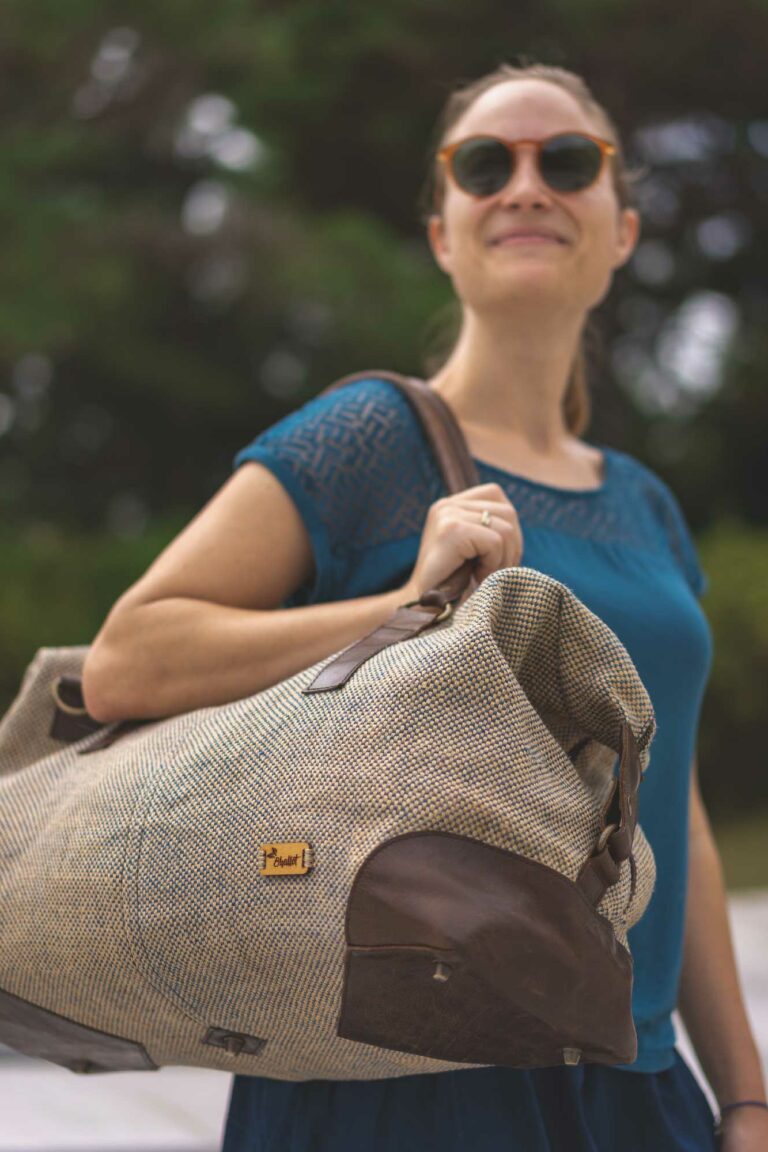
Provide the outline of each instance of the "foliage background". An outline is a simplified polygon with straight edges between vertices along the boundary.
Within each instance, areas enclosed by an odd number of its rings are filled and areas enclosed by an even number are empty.
[[[7,707],[37,646],[89,643],[113,602],[229,476],[234,451],[340,375],[377,366],[418,373],[451,298],[450,286],[431,260],[417,206],[437,114],[451,87],[506,60],[555,62],[583,74],[619,126],[629,162],[648,168],[636,191],[643,220],[641,243],[598,311],[603,340],[592,366],[593,422],[586,436],[634,453],[670,483],[684,507],[711,584],[703,603],[715,636],[715,664],[704,703],[699,746],[702,791],[718,823],[768,810],[763,728],[768,677],[768,278],[768,116],[763,45],[768,42],[766,2],[700,0],[695,13],[654,0],[541,0],[515,4],[422,0],[366,6],[304,0],[122,2],[7,0],[0,11],[0,224],[4,243],[0,273],[0,711]]]

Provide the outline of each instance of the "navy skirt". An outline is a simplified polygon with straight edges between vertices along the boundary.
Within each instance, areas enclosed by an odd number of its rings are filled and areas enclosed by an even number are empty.
[[[609,1065],[592,1064],[534,1069],[478,1068],[373,1081],[322,1081],[290,1082],[244,1077],[234,1078],[222,1152],[361,1152],[463,1152],[484,1147],[513,1152],[649,1152],[717,1152],[713,1112],[701,1086],[677,1048],[671,1068],[650,1074],[619,1071]]]

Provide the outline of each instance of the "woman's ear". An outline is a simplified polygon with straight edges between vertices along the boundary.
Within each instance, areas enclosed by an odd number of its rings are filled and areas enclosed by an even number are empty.
[[[637,245],[640,233],[641,221],[639,213],[633,208],[620,209],[618,217],[617,238],[617,259],[614,264],[614,268],[622,266],[629,260]]]
[[[437,213],[432,213],[429,217],[427,227],[428,241],[434,257],[438,265],[446,274],[450,274],[450,252],[445,229],[443,216]]]

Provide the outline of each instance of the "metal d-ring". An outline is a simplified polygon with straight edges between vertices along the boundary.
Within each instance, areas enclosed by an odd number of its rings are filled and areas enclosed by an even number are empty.
[[[453,610],[453,603],[449,600],[441,611],[440,614],[435,617],[433,622],[436,623],[441,621],[449,617]]]
[[[619,828],[619,824],[615,823],[611,823],[605,827],[601,833],[596,846],[595,851],[597,853],[601,852],[604,848],[607,841],[614,831]]]
[[[64,677],[59,675],[51,684],[51,693],[58,708],[66,714],[80,716],[89,714],[85,706],[79,707],[68,704],[62,700],[59,691],[60,684]]]

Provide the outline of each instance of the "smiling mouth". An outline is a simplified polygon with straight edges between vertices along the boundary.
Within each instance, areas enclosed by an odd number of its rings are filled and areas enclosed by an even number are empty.
[[[491,246],[501,247],[516,244],[546,244],[563,245],[564,242],[555,237],[532,234],[510,235],[494,242]]]

